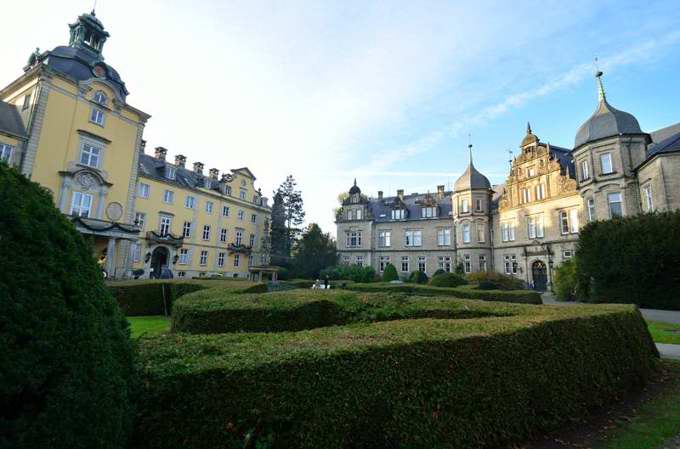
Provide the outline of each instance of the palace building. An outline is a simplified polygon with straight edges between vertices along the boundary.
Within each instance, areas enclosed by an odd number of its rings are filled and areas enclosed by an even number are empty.
[[[177,156],[173,165],[165,161],[167,150],[158,147],[154,157],[145,154],[144,127],[151,116],[128,103],[128,90],[119,73],[104,60],[103,47],[110,36],[94,12],[80,16],[70,26],[69,45],[31,54],[23,74],[0,91],[0,159],[50,191],[58,208],[71,219],[78,230],[92,239],[96,253],[109,277],[120,278],[157,276],[169,270],[180,276],[220,275],[234,277],[248,277],[252,267],[268,263],[266,251],[269,231],[270,210],[266,200],[254,186],[255,177],[247,167],[232,170],[218,179],[219,171],[212,168],[207,176],[203,172],[203,164],[196,162],[193,170],[185,169],[185,156]]]
[[[643,132],[633,115],[616,109],[607,101],[601,79],[602,73],[598,73],[599,103],[594,113],[577,131],[573,148],[562,148],[542,142],[529,125],[520,145],[521,153],[513,159],[506,183],[492,186],[488,179],[474,167],[470,146],[470,159],[466,170],[449,192],[443,185],[437,187],[436,194],[404,194],[403,189],[389,197],[380,192],[374,197],[365,196],[355,182],[336,217],[338,244],[342,262],[348,264],[369,264],[381,273],[387,263],[391,263],[404,275],[419,270],[431,275],[437,270],[453,271],[459,264],[465,272],[496,271],[519,277],[537,289],[546,289],[552,280],[552,268],[574,255],[580,229],[586,222],[655,211],[680,209],[680,123],[652,132]]]

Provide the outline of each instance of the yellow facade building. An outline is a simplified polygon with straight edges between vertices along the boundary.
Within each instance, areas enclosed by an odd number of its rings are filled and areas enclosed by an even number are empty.
[[[97,255],[108,275],[113,278],[126,278],[132,276],[133,267],[144,272],[141,277],[160,275],[162,269],[194,275],[221,273],[231,276],[248,276],[248,261],[267,262],[261,255],[262,242],[266,243],[269,212],[265,199],[255,193],[252,173],[247,169],[233,170],[224,181],[239,195],[244,187],[249,201],[219,191],[220,180],[215,181],[215,189],[209,177],[194,173],[189,183],[182,175],[187,170],[177,165],[178,179],[168,179],[153,170],[155,158],[144,155],[143,127],[151,116],[127,103],[128,91],[118,72],[104,61],[103,48],[109,34],[94,12],[81,15],[70,27],[69,45],[31,55],[22,75],[0,91],[0,160],[9,164],[50,191],[58,208],[72,219],[78,230],[92,238]],[[228,246],[221,242],[198,239],[192,234],[182,239],[182,229],[175,229],[185,221],[232,230]],[[205,206],[210,200],[217,208],[229,203],[237,215],[239,210],[250,216],[257,215],[255,223],[237,223],[238,217],[220,221],[215,214],[206,212]],[[189,212],[178,204],[166,204],[157,194],[167,190],[171,185],[178,202],[192,194],[198,206]],[[162,214],[176,217],[165,233],[158,217]],[[193,256],[180,271],[176,265],[185,261],[184,244],[189,254],[197,253],[195,265]],[[223,265],[217,263],[222,245],[229,254]],[[209,263],[202,264],[202,252],[194,247],[206,247]],[[139,192],[148,186],[149,197],[140,197]],[[235,241],[237,228],[241,235],[240,245]]]

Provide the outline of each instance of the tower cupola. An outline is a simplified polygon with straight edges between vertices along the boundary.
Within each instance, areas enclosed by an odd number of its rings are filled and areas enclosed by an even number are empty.
[[[102,52],[103,46],[105,42],[110,35],[104,28],[103,23],[96,17],[94,9],[91,13],[80,15],[75,23],[69,25],[70,31],[70,37],[69,46],[88,50],[96,54],[101,59],[103,59]]]

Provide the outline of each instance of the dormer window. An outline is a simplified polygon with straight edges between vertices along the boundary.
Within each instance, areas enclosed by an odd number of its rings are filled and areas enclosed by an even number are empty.
[[[165,169],[165,177],[168,179],[174,180],[176,175],[176,168],[171,166],[166,166]]]
[[[421,210],[421,217],[424,218],[432,218],[437,216],[436,209],[436,207],[423,207]]]
[[[392,210],[392,219],[395,220],[404,219],[405,217],[405,210],[403,209],[396,209]]]
[[[103,106],[107,104],[107,98],[106,94],[102,91],[98,91],[94,94],[93,98],[94,102],[95,102]]]

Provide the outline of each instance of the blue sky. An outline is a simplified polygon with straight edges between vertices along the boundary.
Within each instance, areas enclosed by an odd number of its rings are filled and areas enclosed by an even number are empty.
[[[680,121],[680,11],[677,1],[533,1],[494,2],[236,1],[162,1],[98,0],[97,14],[112,35],[105,48],[106,61],[118,69],[130,90],[129,103],[153,115],[145,132],[149,147],[166,146],[172,156],[178,152],[222,170],[248,165],[268,194],[290,173],[296,175],[305,200],[308,218],[334,234],[333,211],[338,193],[347,190],[356,176],[364,193],[434,190],[438,184],[451,185],[466,166],[468,133],[473,137],[475,165],[496,184],[505,181],[509,148],[516,153],[528,120],[541,140],[570,148],[577,128],[596,108],[593,58],[599,57],[609,101],[616,107],[635,114],[644,130],[651,131]],[[4,36],[22,36],[5,42],[0,84],[7,84],[19,75],[28,55],[37,46],[44,50],[68,42],[68,23],[92,6],[92,1],[40,1],[5,4],[6,17]],[[30,33],[25,19],[30,16]]]

